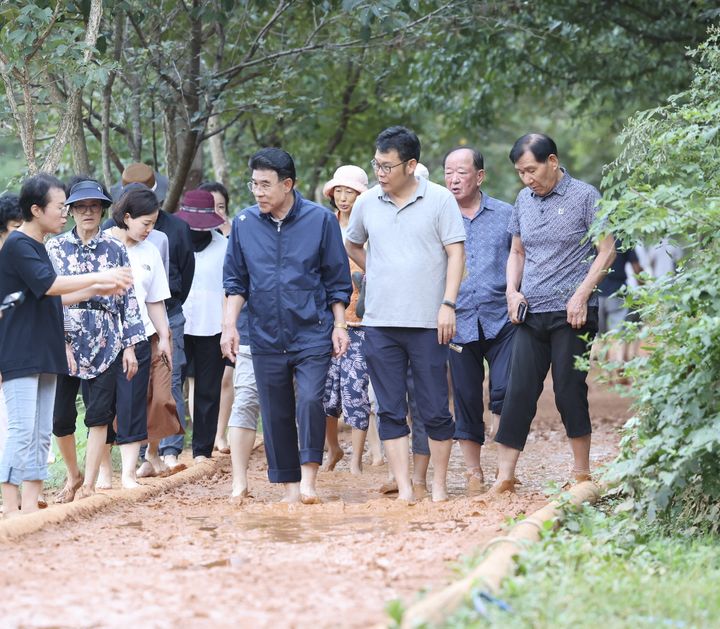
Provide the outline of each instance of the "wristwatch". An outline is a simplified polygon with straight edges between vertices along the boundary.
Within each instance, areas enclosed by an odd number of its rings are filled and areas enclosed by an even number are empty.
[[[347,323],[344,323],[334,322],[334,328],[344,329],[346,330],[349,328],[348,327]]]
[[[456,303],[449,300],[444,300],[441,305],[444,305],[449,307],[454,310],[456,309]]]

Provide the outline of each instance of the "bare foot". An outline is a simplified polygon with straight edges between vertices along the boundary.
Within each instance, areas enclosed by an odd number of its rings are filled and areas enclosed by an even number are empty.
[[[445,482],[439,482],[437,483],[433,482],[432,491],[432,502],[445,502],[449,500],[446,484]]]
[[[234,490],[229,500],[230,504],[241,505],[245,503],[254,497],[249,493],[247,487],[241,491],[237,493]]]
[[[328,452],[328,457],[326,463],[321,467],[321,471],[334,471],[336,465],[341,461],[344,456],[344,451],[341,449],[337,450],[330,449]]]
[[[407,498],[398,496],[396,500],[397,503],[403,504],[410,507],[414,506],[418,503],[417,502],[413,497]]]
[[[204,455],[199,455],[194,457],[193,461],[197,464],[197,463],[201,463],[210,459],[208,457]]]
[[[381,466],[386,462],[381,454],[379,455],[373,455],[371,459],[370,465],[373,466]]]
[[[54,500],[57,503],[63,504],[71,502],[74,500],[75,494],[79,488],[83,485],[84,479],[82,475],[75,479],[67,479],[64,487],[55,495]]]
[[[481,491],[484,487],[484,475],[481,468],[477,467],[468,470],[465,474],[467,483],[466,490],[469,493],[475,493]]]
[[[164,463],[171,469],[172,469],[178,466],[178,456],[173,454],[168,454],[163,457]]]
[[[496,480],[495,482],[485,495],[498,495],[504,493],[515,493],[516,478],[509,480]]]
[[[413,480],[413,491],[414,499],[417,501],[423,500],[428,494],[426,483],[425,481],[417,481]]]
[[[112,489],[112,468],[108,469],[103,465],[101,464],[98,475],[95,485],[95,490],[108,490]]]
[[[308,505],[315,504],[321,504],[322,501],[317,494],[306,494],[301,492],[300,496],[300,500],[302,504]]]
[[[226,440],[223,439],[219,439],[215,442],[213,450],[223,454],[230,454],[230,449],[228,444]]]
[[[94,489],[86,485],[82,485],[78,490],[75,495],[74,501],[79,501],[83,499],[94,495],[95,493]]]
[[[156,477],[157,473],[153,465],[148,461],[144,461],[141,465],[136,472],[136,478],[143,478]]]
[[[49,506],[44,496],[44,493],[41,492],[38,497],[38,509],[45,509]]]
[[[299,503],[301,498],[300,485],[299,483],[285,483],[285,493],[283,497],[280,502],[290,504]]]
[[[122,489],[135,489],[141,486],[137,481],[134,474],[131,476],[122,476],[121,479]]]
[[[398,483],[394,480],[389,480],[384,483],[378,488],[378,492],[384,494],[389,494],[398,492]]]
[[[356,458],[354,455],[351,460],[350,467],[350,471],[352,475],[361,475],[363,471],[362,464],[362,457]]]

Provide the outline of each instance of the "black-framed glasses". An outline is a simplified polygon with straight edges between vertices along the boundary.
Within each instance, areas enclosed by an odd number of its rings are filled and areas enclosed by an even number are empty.
[[[374,171],[381,171],[386,174],[390,174],[392,170],[397,167],[410,161],[409,159],[401,161],[400,163],[393,165],[384,164],[380,164],[373,158],[370,163]]]

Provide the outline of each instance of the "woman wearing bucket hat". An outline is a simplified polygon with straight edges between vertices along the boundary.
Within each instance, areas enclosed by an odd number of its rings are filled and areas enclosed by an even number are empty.
[[[116,381],[121,373],[130,381],[138,369],[134,346],[145,339],[144,330],[133,287],[124,295],[95,297],[64,308],[66,337],[77,365],[76,375],[63,374],[58,376],[53,416],[53,431],[65,465],[67,474],[65,486],[56,494],[55,501],[64,503],[93,494],[106,442],[110,444],[108,427],[116,416]],[[104,212],[112,203],[102,184],[86,177],[77,177],[69,183],[69,197],[65,201],[76,224],[73,229],[48,242],[47,251],[58,274],[70,275],[130,266],[127,251],[119,242],[100,229]],[[75,439],[77,412],[75,400],[81,388],[86,411],[84,421],[88,431],[84,478],[78,467]]]
[[[344,356],[332,359],[325,387],[324,403],[326,415],[326,439],[328,447],[328,458],[323,469],[331,471],[344,455],[338,440],[338,418],[342,414],[345,422],[352,427],[352,456],[350,466],[351,473],[359,475],[362,471],[362,459],[370,418],[369,377],[363,352],[364,334],[361,324],[361,317],[357,311],[362,273],[360,268],[350,261],[351,272],[353,279],[353,294],[345,315],[350,339],[348,351]],[[355,200],[368,189],[368,177],[363,169],[354,165],[343,165],[336,170],[333,177],[323,188],[323,194],[334,208],[344,237]]]
[[[194,364],[193,429],[192,446],[193,456],[196,461],[211,457],[217,430],[222,378],[225,365],[220,346],[224,294],[223,283],[223,266],[228,240],[217,230],[225,221],[215,210],[215,201],[210,191],[198,189],[186,192],[176,216],[189,225],[195,254],[195,273],[189,294],[183,305],[183,314],[185,318],[185,351],[188,362]]]

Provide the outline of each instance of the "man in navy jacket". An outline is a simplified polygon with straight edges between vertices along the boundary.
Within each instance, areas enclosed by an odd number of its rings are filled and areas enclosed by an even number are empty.
[[[236,329],[236,320],[244,303],[248,303],[249,339],[243,339],[251,348],[260,404],[270,482],[285,484],[284,502],[319,503],[315,487],[318,466],[322,461],[325,431],[325,417],[322,398],[331,355],[339,356],[346,352],[349,342],[344,313],[352,292],[349,265],[337,219],[328,209],[304,199],[294,188],[296,177],[294,162],[288,152],[275,148],[264,148],[250,158],[251,180],[248,185],[258,203],[243,210],[234,219],[224,266],[224,288],[228,297],[224,314],[221,344],[224,355],[234,361],[240,340]]]

